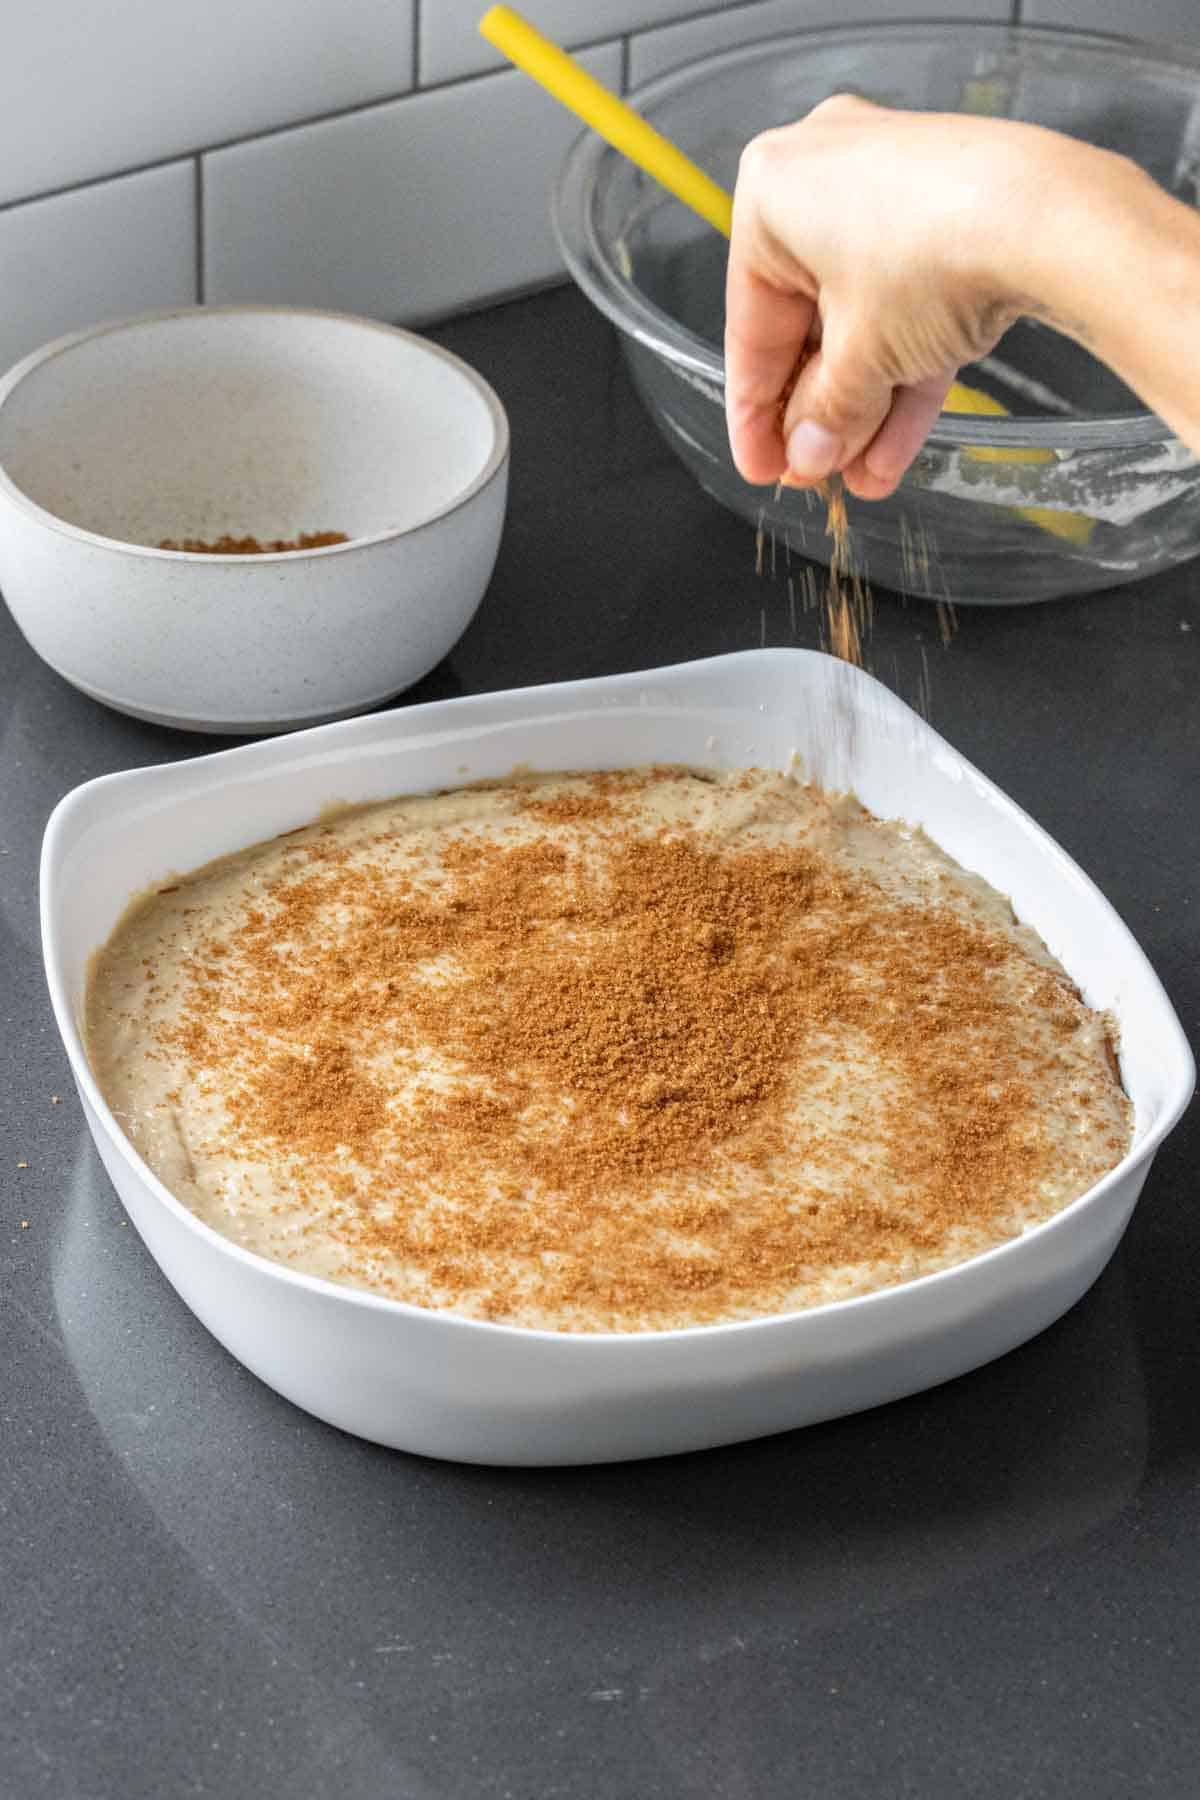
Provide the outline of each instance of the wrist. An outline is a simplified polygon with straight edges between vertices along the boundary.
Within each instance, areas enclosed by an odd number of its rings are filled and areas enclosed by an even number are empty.
[[[1160,284],[1171,231],[1163,209],[1172,219],[1183,210],[1143,170],[1127,158],[1079,141],[1037,130],[1039,140],[1027,177],[1035,185],[1020,216],[1021,249],[1012,257],[1011,296],[1019,313],[1034,317],[1076,340],[1130,379],[1123,366],[1138,335],[1145,280]]]
[[[1084,342],[1090,333],[1096,301],[1095,262],[1111,251],[1113,229],[1124,228],[1123,207],[1113,203],[1113,189],[1122,190],[1141,173],[1125,160],[1074,139],[1019,121],[996,121],[979,145],[986,158],[976,178],[986,211],[967,240],[976,257],[971,272],[980,301],[995,316],[997,333],[1021,316],[1034,317]]]
[[[1092,150],[1066,201],[1058,232],[1058,271],[1040,282],[1047,322],[1074,338],[1111,369],[1195,449],[1200,415],[1200,371],[1194,351],[1200,336],[1200,218],[1192,208],[1173,198],[1136,164],[1110,153]]]

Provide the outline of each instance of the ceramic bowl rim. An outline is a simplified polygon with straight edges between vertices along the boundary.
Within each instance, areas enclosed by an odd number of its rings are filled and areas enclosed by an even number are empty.
[[[378,545],[412,538],[463,510],[503,471],[509,456],[511,435],[506,409],[491,384],[463,358],[412,329],[336,310],[301,306],[232,303],[212,305],[191,305],[154,309],[107,321],[54,339],[26,355],[0,376],[0,414],[22,383],[44,365],[104,336],[175,320],[206,320],[216,317],[268,316],[329,321],[404,340],[459,373],[483,402],[492,427],[492,443],[485,463],[469,483],[438,508],[410,524],[350,538],[345,543],[252,556],[171,550],[112,537],[81,527],[43,507],[20,488],[0,461],[0,496],[45,529],[110,553],[153,561],[219,569],[263,567],[340,557]]]

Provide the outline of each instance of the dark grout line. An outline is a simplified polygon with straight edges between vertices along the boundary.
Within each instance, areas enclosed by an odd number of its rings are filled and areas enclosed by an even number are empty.
[[[629,93],[631,57],[631,34],[626,33],[620,40],[619,92],[623,95]]]
[[[506,57],[497,64],[483,69],[472,70],[447,79],[428,83],[420,83],[415,91],[421,94],[427,94],[469,85],[504,74],[511,75],[517,72]],[[621,36],[609,35],[566,44],[571,54],[576,56],[595,50],[619,46],[624,41]]]
[[[196,258],[196,294],[198,304],[203,305],[206,300],[206,255],[203,158],[198,155],[194,159],[195,254]]]
[[[184,151],[150,161],[122,167],[0,203],[0,216],[8,212],[105,185],[113,181],[129,178],[186,162],[199,153]]]
[[[767,0],[734,0],[733,4],[721,4],[719,0],[708,0],[705,4],[654,21],[645,25],[628,27],[627,35],[630,40],[635,36],[649,36],[664,30],[671,30],[680,26],[723,17],[741,12],[752,11]],[[798,23],[793,29],[802,30],[802,24]]]
[[[374,111],[425,95],[466,87],[501,76],[516,78],[518,72],[506,63],[501,68],[478,71],[420,88],[410,87],[386,95],[209,143],[182,148],[152,160],[111,168],[101,173],[0,203],[0,213],[80,192],[158,169],[250,144],[266,141],[292,132]],[[621,39],[609,37],[590,41],[576,48],[583,52],[620,45]]]
[[[647,25],[631,27],[628,34],[630,41],[634,37],[651,37],[662,31],[670,31],[684,25],[728,18],[741,13],[753,13],[768,0],[733,0],[721,5],[718,0],[708,0],[705,4],[654,21]],[[915,0],[911,8],[902,9],[900,16],[919,17],[921,9]],[[798,20],[793,26],[782,29],[798,32],[805,29],[803,20]],[[857,23],[852,14],[842,22],[848,25]]]
[[[412,77],[414,89],[420,89],[421,85],[420,74],[420,29],[421,11],[424,0],[414,0],[412,18]]]

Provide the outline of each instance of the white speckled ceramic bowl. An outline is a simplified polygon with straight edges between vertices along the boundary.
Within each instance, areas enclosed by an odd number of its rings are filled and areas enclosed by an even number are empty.
[[[489,385],[457,357],[411,333],[349,316],[295,309],[225,307],[176,310],[109,324],[52,343],[20,362],[0,382],[0,589],[29,643],[59,674],[92,697],[138,717],[195,730],[246,733],[286,729],[367,709],[415,682],[449,650],[472,618],[491,576],[505,513],[509,438],[504,410]],[[158,548],[162,540],[240,537],[285,541],[320,531],[341,531],[350,542],[315,550],[247,557],[191,554]]]
[[[1047,1326],[1086,1292],[1118,1245],[1156,1150],[1187,1104],[1195,1077],[1188,1045],[1167,998],[1135,941],[1093,884],[1029,818],[878,682],[819,653],[771,649],[658,671],[413,706],[195,760],[101,778],[77,789],[58,806],[47,827],[42,864],[42,924],[47,974],[55,1014],[96,1146],[135,1226],[184,1301],[230,1351],[277,1391],[322,1418],[375,1441],[425,1454],[486,1463],[571,1463],[650,1456],[727,1443],[866,1408],[954,1377],[1014,1347]],[[1096,1006],[1113,1010],[1120,1027],[1121,1072],[1135,1111],[1134,1143],[1120,1165],[1052,1219],[964,1264],[874,1294],[776,1317],[678,1331],[562,1335],[436,1313],[294,1271],[234,1245],[182,1206],[140,1158],[97,1089],[79,1030],[89,958],[105,941],[132,894],[177,872],[309,821],[329,802],[362,802],[507,774],[515,767],[600,768],[659,761],[707,767],[788,767],[795,752],[826,785],[853,787],[876,812],[921,824],[949,852],[1009,895]]]

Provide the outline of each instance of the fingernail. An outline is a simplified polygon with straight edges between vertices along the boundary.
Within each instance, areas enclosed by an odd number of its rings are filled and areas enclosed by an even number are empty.
[[[811,481],[823,479],[834,470],[842,454],[842,441],[826,428],[811,420],[801,420],[793,428],[787,440],[786,450],[789,467],[794,476]]]

